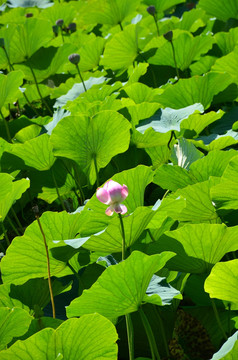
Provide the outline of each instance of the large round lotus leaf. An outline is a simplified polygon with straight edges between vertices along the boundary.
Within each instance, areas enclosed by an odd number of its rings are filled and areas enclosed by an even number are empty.
[[[147,288],[154,273],[163,268],[167,261],[175,254],[171,252],[166,252],[150,256],[137,251],[134,251],[126,260],[116,265],[110,266],[107,268],[89,290],[85,290],[81,296],[72,301],[70,305],[67,308],[67,313],[68,317],[79,316],[85,314],[97,312],[109,318],[113,318],[133,312],[137,311],[145,297]]]
[[[127,150],[129,146],[131,125],[122,115],[114,111],[108,111],[102,111],[91,118],[86,116],[74,116],[63,118],[52,132],[51,139],[56,157],[57,156],[62,156],[76,161],[88,177],[91,184],[95,184],[96,178],[95,163],[96,163],[98,171],[109,163],[112,157]]]
[[[24,341],[18,341],[7,350],[1,352],[1,360],[41,360],[45,359],[52,360],[58,359],[77,360],[117,360],[117,346],[116,342],[118,337],[115,327],[109,320],[98,314],[92,314],[90,315],[86,315],[78,319],[70,319],[66,321],[55,330],[51,328],[44,329],[35,334]]]

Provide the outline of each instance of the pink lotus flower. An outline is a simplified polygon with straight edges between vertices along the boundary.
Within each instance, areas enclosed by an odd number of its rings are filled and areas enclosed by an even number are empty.
[[[112,180],[110,180],[106,182],[102,188],[98,188],[96,194],[98,200],[103,203],[107,205],[111,205],[106,209],[105,213],[109,216],[113,216],[113,212],[124,214],[128,211],[126,206],[121,204],[121,202],[125,200],[128,195],[128,189],[126,185],[121,186],[120,184]]]

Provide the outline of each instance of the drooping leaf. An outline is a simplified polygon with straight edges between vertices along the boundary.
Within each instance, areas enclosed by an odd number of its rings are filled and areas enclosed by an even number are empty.
[[[16,7],[21,7],[25,8],[32,7],[38,7],[43,9],[49,7],[53,5],[49,0],[9,0],[9,5],[7,6],[15,8]]]
[[[171,155],[171,159],[174,165],[177,165],[185,169],[189,169],[191,165],[203,156],[203,154],[197,150],[195,146],[190,142],[184,138],[180,138],[179,140],[178,138],[178,144],[173,147]]]
[[[41,359],[46,358],[50,360],[60,359],[77,360],[117,360],[117,347],[116,343],[118,336],[114,326],[110,321],[98,314],[91,314],[82,317],[79,319],[70,319],[66,321],[55,330],[50,328],[44,329],[30,337],[24,341],[18,341],[7,350],[1,352],[1,359],[4,360],[10,359],[19,360],[34,360],[37,358]]]
[[[238,347],[238,332],[235,332],[232,336],[228,338],[228,339],[223,345],[218,352],[216,352],[213,356],[211,360],[235,360],[236,355],[237,357]]]
[[[0,307],[0,350],[3,350],[6,346],[6,345],[10,343],[13,338],[16,337],[23,335],[28,329],[30,324],[33,319],[25,310],[18,308],[17,308]]]
[[[135,250],[126,260],[116,265],[107,268],[89,290],[84,290],[82,295],[71,302],[67,309],[67,313],[68,317],[77,316],[93,312],[97,312],[107,317],[112,318],[127,314],[131,312],[137,311],[139,307],[144,299],[145,294],[153,274],[163,267],[165,264],[174,254],[170,252],[166,252],[152,256],[148,256]]]
[[[98,171],[109,163],[112,157],[127,150],[130,139],[130,123],[121,115],[113,111],[101,111],[92,118],[85,116],[73,116],[62,119],[53,131],[51,137],[55,156],[62,156],[76,161],[88,177],[91,184],[94,184],[96,180],[96,175],[95,164]]]
[[[11,72],[7,75],[0,74],[0,108],[1,112],[4,105],[7,106],[9,102],[10,103],[11,103],[17,100],[21,93],[20,94],[19,88],[23,81],[23,73],[20,71],[15,71]]]

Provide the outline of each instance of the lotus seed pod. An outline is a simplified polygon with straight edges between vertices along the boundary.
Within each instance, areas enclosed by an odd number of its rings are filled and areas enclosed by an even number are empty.
[[[147,9],[147,11],[150,15],[154,16],[156,13],[156,9],[154,5],[150,5]]]
[[[5,45],[4,38],[0,38],[0,47],[3,48],[4,48]]]
[[[62,27],[64,23],[64,20],[63,19],[59,19],[56,21],[56,25],[60,27]]]
[[[52,27],[53,31],[56,36],[58,35],[59,29],[57,25],[53,25]]]
[[[32,210],[35,216],[39,216],[39,208],[37,204],[32,206]]]
[[[77,65],[79,63],[80,59],[80,55],[75,53],[70,55],[69,56],[68,58],[71,63]]]
[[[76,31],[76,27],[77,27],[76,23],[72,22],[74,23],[70,23],[68,26],[68,30],[72,31],[70,32],[75,32]]]
[[[166,40],[171,42],[173,38],[173,31],[168,31],[167,33],[163,34],[163,35]]]
[[[25,16],[27,18],[33,17],[33,13],[26,13]]]

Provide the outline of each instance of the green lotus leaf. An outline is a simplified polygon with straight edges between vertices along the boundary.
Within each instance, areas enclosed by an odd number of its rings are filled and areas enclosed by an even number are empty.
[[[215,4],[213,0],[202,0],[199,2],[199,6],[206,11],[206,13],[215,17],[223,21],[226,21],[231,18],[238,18],[238,5],[236,0],[217,0]]]
[[[39,18],[45,19],[49,20],[52,26],[55,25],[56,21],[59,19],[63,19],[64,21],[64,26],[68,26],[74,19],[76,14],[75,12],[76,10],[74,6],[73,7],[71,2],[71,4],[61,3],[54,3],[54,6],[52,6],[45,10],[41,12]]]
[[[214,41],[211,36],[205,35],[207,36],[199,36],[193,37],[191,33],[176,29],[173,32],[173,44],[174,48],[177,67],[183,71],[189,67],[192,62],[199,59],[201,55],[207,53],[212,47]],[[175,67],[172,47],[169,41],[168,41],[163,37],[158,37],[152,39],[145,47],[143,50],[145,58],[148,58],[148,62],[155,65],[166,65],[170,66]],[[150,52],[155,53],[150,57]]]
[[[167,85],[162,95],[158,96],[158,102],[165,107],[169,107],[175,109],[179,109],[191,105],[195,103],[201,103],[206,110],[210,105],[214,96],[223,90],[234,81],[228,74],[215,72],[210,72],[202,76],[195,76],[191,78],[187,79],[180,79],[176,84],[172,85],[171,84]]]
[[[141,30],[137,25],[131,24],[126,26],[123,31],[118,33],[114,35],[112,39],[107,42],[101,63],[105,68],[115,70],[127,70],[128,67],[133,64],[134,60],[138,57],[140,41],[138,45],[138,43]]]
[[[10,343],[13,338],[16,337],[24,335],[28,329],[30,324],[33,319],[25,310],[18,308],[17,308],[0,307],[0,350],[3,350],[6,346],[6,345]]]
[[[9,0],[10,6],[11,7],[15,8],[16,7],[21,7],[25,8],[34,7],[42,8],[43,9],[49,7],[53,5],[49,0]]]
[[[168,189],[172,191],[175,191],[186,186],[194,184],[194,180],[193,178],[187,170],[179,166],[175,165],[174,166],[163,164],[165,165],[162,165],[157,169],[154,177],[153,182],[158,185],[164,189]]]
[[[224,113],[222,110],[220,110],[217,112],[212,111],[204,114],[195,113],[191,115],[186,119],[184,119],[180,125],[181,130],[184,129],[190,130],[196,134],[198,135],[208,126],[222,117]]]
[[[191,72],[191,76],[207,74],[205,73],[209,72],[217,59],[217,57],[209,55],[207,55],[202,57],[199,60],[191,64],[189,68],[190,68]]]
[[[52,146],[49,140],[50,138],[48,134],[44,134],[37,137],[27,141],[23,144],[14,144],[11,149],[11,153],[17,156],[22,159],[27,166],[30,166],[38,170],[43,171],[50,169],[54,163],[56,159],[53,154],[52,150]]]
[[[238,350],[238,332],[235,332],[232,336],[228,338],[228,339],[223,345],[218,352],[216,352],[213,356],[211,360],[235,360]]]
[[[110,223],[108,227],[99,235],[92,235],[83,246],[87,249],[100,252],[107,253],[122,252],[122,236],[121,232],[120,221],[118,217],[115,217]],[[155,212],[145,207],[138,207],[132,215],[123,217],[123,223],[125,232],[126,248],[127,248],[134,244],[143,232],[153,216]],[[77,239],[75,240],[79,241],[82,239]],[[70,241],[66,244],[70,245]]]
[[[228,73],[236,84],[238,83],[238,77],[236,69],[237,69],[238,63],[237,56],[238,58],[238,47],[235,47],[235,48],[233,51],[226,55],[216,60],[215,64],[212,66],[211,70],[215,72],[224,72]]]
[[[209,293],[210,297],[219,299],[227,301],[233,303],[238,304],[238,269],[237,264],[238,266],[238,260],[237,259],[229,261],[217,263],[213,268],[210,274],[205,282],[205,291]]]
[[[6,47],[11,63],[17,63],[26,60],[26,58],[30,58],[39,48],[47,44],[52,38],[52,28],[50,22],[46,20],[38,19],[33,17],[31,18],[27,18],[24,23],[21,23],[17,25],[11,25],[12,29],[10,31],[8,38],[6,42]],[[41,30],[44,29],[44,31]],[[17,56],[14,55],[17,54]]]
[[[238,38],[238,28],[233,28],[228,31],[230,32],[219,32],[214,36],[216,43],[221,51],[223,55],[226,55],[233,51],[236,46],[238,43],[237,36]]]
[[[34,83],[34,78],[32,74],[30,65],[33,69],[38,82],[41,82],[47,78],[63,71],[64,64],[69,62],[68,60],[68,56],[76,51],[76,46],[72,44],[66,43],[58,48],[51,46],[46,48],[42,47],[37,51],[34,54],[30,59],[23,63],[18,65],[15,65],[15,69],[21,70],[24,74],[24,78]]]
[[[226,134],[222,135],[218,135],[214,133],[211,134],[207,136],[201,136],[195,140],[191,140],[195,146],[207,151],[217,150],[221,150],[236,144],[238,143],[238,133],[232,130],[228,130]]]
[[[16,180],[10,175],[5,173],[0,173],[0,181],[1,185],[0,192],[0,221],[4,221],[5,218],[8,212],[15,201],[19,199],[26,190],[30,187],[30,183],[29,180],[25,179],[14,181],[12,180]]]
[[[157,12],[162,12],[178,4],[185,2],[184,0],[143,0],[143,4],[144,3],[148,5],[154,5],[156,8]]]
[[[40,134],[42,127],[35,124],[32,124],[22,129],[15,134],[14,139],[18,141],[17,142],[23,143],[36,137]]]
[[[85,10],[85,14],[84,19],[85,23],[95,24],[104,24],[115,25],[121,23],[124,19],[126,17],[135,11],[139,4],[139,0],[131,0],[128,4],[128,0],[112,0],[114,1],[106,0],[92,0],[88,5]]]
[[[78,298],[74,299],[67,308],[67,317],[78,316],[85,314],[97,312],[109,318],[113,318],[133,312],[137,311],[142,302],[146,301],[145,296],[147,288],[154,273],[161,269],[170,258],[174,256],[174,254],[170,252],[149,256],[135,250],[126,260],[116,265],[110,266],[107,268],[89,290],[84,290],[83,294]]]
[[[1,112],[4,105],[7,106],[9,102],[10,103],[16,101],[21,94],[19,88],[23,81],[23,73],[20,71],[14,71],[6,75],[0,74],[0,108]]]
[[[37,222],[35,221],[29,225],[23,236],[15,238],[12,242],[7,251],[6,256],[2,259],[1,264],[2,277],[4,280],[4,284],[10,283],[17,284],[22,284],[30,279],[42,277],[46,278],[48,277],[46,252],[42,235]],[[65,212],[58,213],[56,212],[45,212],[40,219],[47,243],[51,243],[52,240],[57,240],[73,238],[78,233],[79,225],[78,221],[79,221],[80,214],[69,214]],[[64,276],[73,273],[66,265],[67,259],[63,261],[54,258],[49,251],[51,276]]]
[[[130,137],[130,124],[123,116],[116,112],[107,110],[109,111],[102,111],[91,118],[84,116],[73,116],[62,119],[53,131],[51,137],[55,156],[62,156],[76,161],[78,164],[88,177],[91,184],[94,184],[96,180],[96,176],[95,165],[98,171],[109,163],[112,157],[127,150],[129,145]],[[121,132],[117,132],[119,128]]]
[[[7,307],[12,308],[14,307],[21,308],[33,314],[37,312],[37,308],[43,310],[50,301],[50,297],[48,279],[37,278],[26,281],[23,285],[5,284],[0,285],[0,307]],[[54,296],[56,296],[62,293],[71,289],[71,284],[62,285],[62,283],[54,279],[52,282],[52,289]]]
[[[35,358],[53,360],[57,359],[80,360],[117,360],[117,346],[116,342],[118,337],[116,330],[113,324],[102,316],[98,314],[91,314],[82,317],[79,319],[70,319],[66,321],[55,330],[50,328],[43,329],[24,341],[19,341],[14,344],[7,350],[1,352],[1,359],[4,360],[10,359],[15,360],[35,360]]]
[[[220,181],[219,178],[214,177],[210,177],[209,180],[191,185],[189,185],[183,188],[178,190],[169,197],[175,199],[180,196],[186,200],[186,206],[181,213],[177,214],[177,220],[184,221],[189,221],[194,223],[205,222],[214,222],[218,221],[218,216],[215,208],[212,202],[210,194],[210,189]]]
[[[149,254],[157,253],[166,250],[173,251],[178,255],[169,261],[168,265],[170,269],[190,273],[198,273],[209,272],[213,266],[215,264],[222,259],[225,254],[231,251],[235,251],[238,247],[237,235],[238,233],[238,226],[231,227],[227,227],[223,224],[188,224],[174,231],[168,231],[156,242],[149,244]]]

